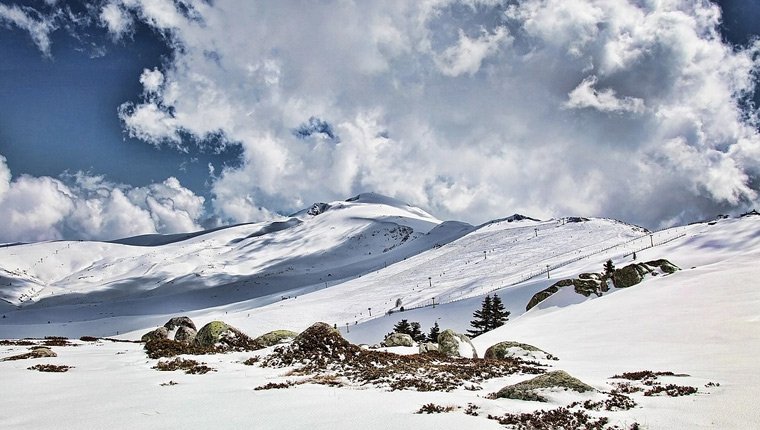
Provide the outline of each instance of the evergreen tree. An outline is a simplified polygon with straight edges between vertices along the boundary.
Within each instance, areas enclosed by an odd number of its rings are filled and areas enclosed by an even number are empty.
[[[421,326],[419,322],[414,322],[410,323],[410,330],[408,334],[410,335],[415,342],[421,342],[425,341],[426,337],[424,333],[422,333],[421,328]]]
[[[394,324],[393,331],[390,333],[399,333],[410,334],[411,332],[411,326],[407,319],[403,319],[400,321],[395,325]]]
[[[473,329],[467,331],[471,337],[475,337],[488,331],[488,323],[491,319],[492,307],[492,300],[490,295],[487,295],[484,299],[480,310],[476,310],[473,314],[474,319],[470,323]]]
[[[603,265],[604,271],[604,275],[608,277],[612,277],[613,273],[614,273],[615,267],[612,261],[613,260],[609,260]]]
[[[492,330],[505,324],[508,319],[510,312],[505,310],[504,306],[501,300],[495,293],[492,300],[492,304],[490,318],[486,324],[486,331]]]
[[[427,337],[427,340],[430,342],[436,343],[440,330],[437,320],[431,328]]]

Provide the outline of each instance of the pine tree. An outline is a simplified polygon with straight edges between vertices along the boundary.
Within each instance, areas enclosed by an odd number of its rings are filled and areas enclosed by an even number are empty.
[[[474,320],[471,321],[472,330],[468,330],[468,334],[472,337],[475,337],[488,331],[488,323],[491,319],[492,307],[492,300],[490,295],[487,295],[484,299],[480,310],[476,310],[473,314]]]
[[[412,322],[410,325],[410,332],[408,333],[412,338],[415,342],[420,342],[425,341],[426,337],[424,333],[422,333],[421,328],[421,326],[419,322]]]
[[[410,334],[411,330],[411,326],[407,319],[403,319],[400,321],[395,325],[394,325],[392,333],[399,333]]]
[[[613,273],[614,273],[615,267],[612,261],[613,260],[609,260],[603,265],[604,271],[604,275],[608,277],[612,277]]]
[[[431,328],[427,337],[427,341],[435,343],[437,342],[438,335],[440,334],[440,328],[437,322],[437,320]]]
[[[492,305],[490,318],[487,322],[486,327],[486,331],[492,330],[505,324],[508,319],[510,312],[505,310],[504,306],[501,300],[498,296],[494,294],[492,301]]]

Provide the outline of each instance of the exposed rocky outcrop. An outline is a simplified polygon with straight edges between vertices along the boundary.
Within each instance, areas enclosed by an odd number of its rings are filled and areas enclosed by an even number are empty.
[[[549,287],[535,294],[527,304],[526,312],[559,291],[563,287],[573,286],[576,293],[588,297],[595,293],[598,297],[605,292],[609,291],[608,281],[611,281],[616,288],[626,288],[638,284],[648,275],[671,274],[680,269],[664,258],[643,263],[634,263],[615,270],[610,277],[600,273],[581,273],[576,279],[563,279],[553,284]]]
[[[547,359],[545,360],[555,359],[554,356],[532,345],[510,341],[504,341],[491,346],[487,349],[484,355],[484,359],[507,359],[511,358],[534,359]]]
[[[32,348],[30,352],[22,354],[12,356],[1,359],[0,361],[11,361],[27,359],[46,358],[53,357],[57,357],[57,355],[51,348],[41,346],[37,346]]]
[[[438,337],[439,352],[447,356],[473,358],[477,358],[477,353],[475,348],[468,336],[457,333],[450,329],[446,329],[439,334]]]
[[[548,389],[558,389],[571,390],[583,393],[596,390],[594,388],[573,377],[564,371],[559,370],[537,376],[531,379],[512,385],[506,386],[492,396],[496,398],[506,398],[519,400],[538,401],[546,402],[548,400],[537,390]]]
[[[294,339],[298,336],[298,333],[288,330],[276,330],[264,334],[258,337],[253,340],[257,347],[264,348],[269,347]]]
[[[401,346],[410,347],[414,345],[414,341],[410,335],[403,333],[397,333],[393,332],[386,336],[383,342],[384,346],[388,347],[392,347]]]
[[[239,330],[221,321],[212,321],[201,328],[198,332],[193,344],[201,348],[218,347],[228,350],[248,350],[257,349],[252,339]]]

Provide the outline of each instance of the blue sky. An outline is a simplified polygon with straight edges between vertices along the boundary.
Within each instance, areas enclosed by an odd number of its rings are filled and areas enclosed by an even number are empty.
[[[616,217],[652,228],[751,208],[758,202],[760,169],[755,101],[760,3],[752,1],[722,1],[722,10],[705,3],[678,0],[650,6],[627,0],[559,0],[401,2],[348,4],[325,2],[306,6],[292,2],[133,0],[94,1],[0,1],[0,147],[1,163],[0,212],[8,221],[0,230],[0,241],[70,238],[104,239],[151,232],[168,233],[229,223],[272,219],[316,201],[339,199],[371,189],[417,204],[438,216],[477,223],[519,211],[535,216],[587,215]]]

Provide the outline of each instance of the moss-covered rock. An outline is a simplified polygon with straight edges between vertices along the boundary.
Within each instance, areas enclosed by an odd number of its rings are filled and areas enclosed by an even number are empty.
[[[146,342],[153,340],[168,339],[168,335],[169,331],[166,327],[160,327],[156,329],[146,333],[141,336],[141,341]]]
[[[196,329],[186,326],[179,326],[174,336],[174,340],[180,342],[186,343],[188,344],[193,343],[197,335]]]
[[[403,333],[397,333],[393,332],[386,336],[383,343],[387,347],[394,347],[399,346],[412,347],[414,344],[414,340],[410,335]]]
[[[276,345],[285,341],[295,339],[298,335],[298,333],[288,330],[276,330],[264,334],[254,339],[254,343],[260,348],[264,348]]]
[[[199,347],[206,348],[216,346],[228,350],[252,350],[257,349],[252,339],[239,330],[221,321],[212,321],[201,328],[195,337],[194,344]]]
[[[529,380],[505,387],[495,393],[494,397],[499,398],[506,398],[519,400],[540,401],[544,402],[548,400],[537,390],[548,389],[558,389],[571,390],[583,393],[584,392],[594,391],[594,388],[575,378],[563,371],[559,370],[537,376]]]
[[[552,355],[532,345],[510,341],[504,341],[491,346],[484,352],[484,358],[489,359],[505,359],[517,357],[521,358],[540,359],[553,359]]]
[[[450,329],[446,329],[439,334],[437,339],[439,347],[439,352],[447,356],[473,358],[477,358],[477,353],[475,348],[468,336],[457,333]]]
[[[189,317],[185,316],[181,316],[179,317],[173,317],[163,325],[170,331],[180,328],[178,327],[187,327],[192,329],[196,332],[197,328],[194,323]]]

